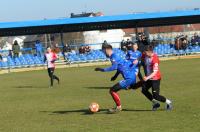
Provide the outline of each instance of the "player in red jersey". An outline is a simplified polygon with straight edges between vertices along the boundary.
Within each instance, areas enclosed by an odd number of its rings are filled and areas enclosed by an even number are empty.
[[[57,61],[57,57],[56,53],[52,52],[51,48],[49,47],[48,46],[47,51],[45,54],[44,58],[44,62],[47,62],[47,68],[48,74],[50,78],[50,83],[51,81],[50,88],[54,87],[53,86],[53,81],[55,78],[58,82],[59,85],[60,80],[55,74],[54,76],[55,64],[56,59]]]
[[[159,59],[157,55],[153,52],[153,47],[151,46],[147,46],[145,50],[145,54],[144,54],[142,59],[143,59],[145,66],[145,76],[143,78],[144,82],[142,88],[142,92],[149,100],[153,102],[153,110],[157,110],[160,106],[160,104],[156,101],[159,101],[165,103],[166,103],[166,108],[167,110],[171,110],[172,108],[172,102],[168,99],[161,95],[160,94],[160,87],[161,75],[159,67]],[[152,93],[149,92],[149,89],[152,88]]]

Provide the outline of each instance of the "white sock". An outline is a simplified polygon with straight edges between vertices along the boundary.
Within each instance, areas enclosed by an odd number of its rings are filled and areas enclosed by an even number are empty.
[[[166,104],[171,104],[171,101],[168,99],[166,99]]]

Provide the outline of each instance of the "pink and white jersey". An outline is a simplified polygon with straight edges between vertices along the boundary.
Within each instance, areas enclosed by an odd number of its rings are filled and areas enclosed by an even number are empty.
[[[47,63],[47,67],[50,68],[55,68],[55,60],[59,57],[57,57],[56,53],[52,52],[47,52],[45,55]]]
[[[146,67],[147,75],[148,76],[154,72],[155,70],[156,72],[155,76],[150,79],[151,80],[157,80],[161,79],[161,75],[159,67],[159,62],[160,64],[158,56],[154,53],[152,57],[150,58],[145,55],[144,58],[145,63]]]

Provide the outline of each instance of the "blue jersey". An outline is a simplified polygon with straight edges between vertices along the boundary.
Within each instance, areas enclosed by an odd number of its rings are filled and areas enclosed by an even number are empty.
[[[126,59],[132,61],[132,62],[136,60],[136,59],[139,60],[141,58],[142,54],[141,52],[137,50],[138,51],[135,51],[129,50],[126,56]]]
[[[142,54],[141,52],[137,50],[138,51],[135,51],[129,50],[126,56],[127,61],[128,60],[133,64],[134,61],[136,60],[140,61]],[[138,69],[138,65],[140,62],[136,65],[135,64],[136,71]]]
[[[135,69],[131,67],[131,64],[133,64],[129,61],[119,56],[114,53],[113,53],[110,58],[110,60],[112,64],[112,66],[107,68],[104,68],[103,71],[106,72],[112,71],[116,70],[122,74],[123,78],[126,79],[135,79]]]

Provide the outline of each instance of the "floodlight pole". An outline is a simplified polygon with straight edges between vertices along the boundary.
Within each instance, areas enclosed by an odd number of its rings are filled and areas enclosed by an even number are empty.
[[[137,37],[138,33],[138,28],[136,23],[135,28],[135,36],[137,41],[138,35]]]
[[[47,48],[48,44],[47,34],[45,34],[45,48]]]
[[[51,35],[49,34],[48,33],[48,37],[51,48],[52,46]]]
[[[138,33],[138,29],[136,24],[135,31],[136,36]]]
[[[65,60],[64,48],[64,45],[63,32],[61,32],[60,35],[61,42],[62,48],[62,53]]]
[[[61,31],[60,36],[62,46],[64,46],[63,33]]]

